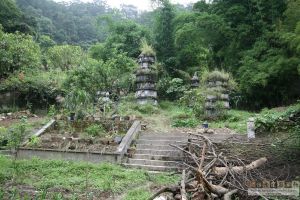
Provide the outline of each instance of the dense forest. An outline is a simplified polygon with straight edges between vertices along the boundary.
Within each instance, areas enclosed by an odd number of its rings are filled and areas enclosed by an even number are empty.
[[[273,107],[294,103],[300,95],[300,0],[270,0],[262,1],[258,0],[244,1],[226,0],[200,1],[187,7],[172,4],[167,0],[153,1],[157,6],[153,11],[145,12],[139,12],[136,7],[129,5],[124,5],[119,9],[110,8],[103,0],[95,0],[91,3],[84,3],[77,1],[70,3],[58,3],[51,0],[1,0],[0,5],[0,92],[15,91],[29,105],[35,104],[46,105],[52,104],[57,96],[67,94],[74,88],[85,90],[93,96],[100,90],[108,90],[114,94],[127,94],[133,91],[133,74],[136,67],[136,60],[140,52],[140,43],[144,37],[155,49],[158,61],[157,67],[158,73],[158,91],[160,99],[178,100],[189,85],[191,76],[196,72],[201,75],[204,71],[218,69],[231,73],[238,85],[231,95],[232,105],[240,108],[256,110],[266,107]]]
[[[300,0],[199,0],[195,3],[180,5],[171,0],[146,0],[153,5],[148,11],[142,11],[133,5],[122,5],[118,8],[113,8],[109,0],[31,0],[0,0],[0,199],[33,199],[37,200],[54,199],[103,199],[107,200],[206,199],[299,199],[300,163]]]

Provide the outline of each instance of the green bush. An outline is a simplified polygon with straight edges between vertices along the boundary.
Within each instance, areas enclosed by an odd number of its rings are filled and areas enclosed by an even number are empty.
[[[177,119],[173,120],[172,125],[174,127],[189,127],[193,128],[199,125],[199,123],[196,119],[192,118],[188,118],[186,119]]]
[[[37,147],[41,142],[41,141],[40,137],[37,136],[33,136],[29,138],[28,146],[29,145],[31,147]]]
[[[91,125],[85,129],[85,132],[89,135],[94,137],[99,136],[105,136],[105,130],[102,125],[96,124],[92,124],[94,125]]]
[[[84,114],[83,110],[84,111],[88,110],[88,108],[91,104],[91,96],[84,90],[83,90],[76,88],[72,88],[71,90],[65,98],[64,105],[69,111],[69,112],[79,114]]]
[[[9,148],[14,149],[18,149],[23,141],[26,133],[27,125],[27,120],[26,118],[22,118],[20,122],[14,125],[7,130],[8,146]]]
[[[34,42],[31,36],[19,33],[11,34],[13,33],[4,33],[0,26],[0,42],[1,40],[0,47],[0,78],[5,78],[15,71],[27,69],[36,69],[40,67],[41,63],[41,53],[38,44]]]
[[[204,111],[204,107],[205,99],[203,93],[203,89],[201,88],[196,88],[198,89],[194,89],[186,91],[185,91],[183,96],[179,99],[179,102],[183,105],[184,105],[192,109],[196,117],[199,118],[203,117]]]
[[[119,114],[124,116],[129,115],[135,115],[139,116],[146,115],[158,114],[159,113],[159,109],[158,106],[153,105],[149,103],[150,104],[141,105],[137,103],[136,99],[133,94],[131,94],[127,96],[122,98],[118,106],[118,112]]]
[[[283,111],[276,111],[276,109],[264,109],[256,119],[255,124],[257,133],[266,133],[284,131],[293,131],[291,130],[297,126],[297,125],[300,126],[300,121],[298,120],[300,117],[300,102],[289,107]],[[292,118],[296,118],[296,120],[295,120]]]
[[[56,69],[58,68],[62,70],[63,71],[67,70],[71,70],[73,68],[79,67],[83,62],[86,57],[83,51],[80,46],[64,45],[57,46],[59,45],[51,47],[48,51],[47,56],[48,60],[47,61],[52,69]]]
[[[0,148],[4,147],[5,145],[6,147],[7,135],[7,129],[4,127],[0,127]]]
[[[95,95],[97,91],[109,91],[118,95],[121,90],[124,94],[128,94],[132,87],[134,81],[134,77],[133,72],[136,67],[136,62],[124,54],[113,54],[109,59],[105,61],[92,59],[88,59],[79,67],[71,71],[69,75],[64,84],[64,87],[67,89],[71,87],[75,87],[82,90],[88,91],[91,96]]]
[[[158,113],[159,111],[157,107],[158,106],[155,106],[149,103],[150,104],[139,105],[135,105],[134,108],[142,114],[149,114],[149,115]]]
[[[170,77],[164,77],[159,80],[157,84],[158,94],[159,97],[163,99],[172,100],[177,100],[181,97],[183,96],[185,90],[186,91],[188,88],[188,86],[186,86],[183,80],[179,78],[175,78],[171,79]]]
[[[59,95],[63,94],[65,92],[62,87],[63,83],[65,80],[67,75],[59,70],[52,70],[48,71],[38,70],[32,70],[28,69],[22,72],[11,74],[8,78],[0,82],[0,92],[11,91],[15,91],[19,93],[23,103],[30,103],[40,105],[44,105],[55,101],[55,98]],[[26,102],[22,99],[28,100]]]
[[[254,117],[255,115],[255,113],[245,111],[237,110],[228,110],[227,114],[223,118],[219,118],[213,121],[210,121],[209,123],[212,128],[222,128],[226,127],[231,129],[241,134],[246,134],[247,130],[247,122],[250,117]]]
[[[149,56],[155,56],[156,54],[156,53],[151,45],[148,44],[146,39],[144,37],[141,41],[141,43],[140,50],[142,54]]]

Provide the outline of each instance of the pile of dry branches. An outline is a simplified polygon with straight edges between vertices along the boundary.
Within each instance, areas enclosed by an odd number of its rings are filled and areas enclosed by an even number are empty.
[[[182,146],[170,145],[182,151],[185,156],[183,163],[180,164],[183,166],[181,183],[175,186],[162,188],[148,200],[159,199],[158,197],[164,193],[171,193],[174,200],[185,200],[189,199],[194,200],[219,199],[230,200],[231,196],[239,191],[246,191],[245,183],[251,175],[251,171],[263,165],[268,160],[265,158],[261,158],[248,164],[243,160],[233,156],[225,155],[221,152],[216,152],[216,147],[208,138],[203,135],[190,133],[189,141]]]

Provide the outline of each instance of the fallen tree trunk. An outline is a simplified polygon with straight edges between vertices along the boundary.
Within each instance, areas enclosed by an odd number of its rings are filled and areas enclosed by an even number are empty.
[[[181,199],[183,200],[187,200],[188,199],[187,196],[185,184],[186,184],[185,181],[186,180],[185,175],[185,171],[184,169],[182,173],[181,188]]]
[[[267,158],[263,157],[250,163],[250,164],[243,166],[235,166],[231,168],[229,167],[214,167],[213,169],[213,173],[218,176],[222,176],[226,175],[229,171],[230,170],[235,173],[239,173],[238,174],[255,169],[261,166],[267,162]]]
[[[172,144],[169,145],[180,150],[185,156],[182,166],[186,167],[182,172],[182,178],[180,182],[176,187],[164,188],[160,190],[149,199],[150,200],[154,199],[163,193],[172,193],[174,200],[185,200],[189,199],[194,200],[207,200],[215,198],[227,200],[231,199],[232,195],[238,192],[238,190],[245,190],[244,181],[248,179],[246,175],[251,172],[247,172],[262,166],[267,162],[267,158],[264,157],[254,161],[249,164],[245,164],[241,159],[226,155],[223,156],[223,152],[217,152],[214,144],[205,136],[197,134],[190,134],[194,137],[189,139],[187,144],[179,146]]]

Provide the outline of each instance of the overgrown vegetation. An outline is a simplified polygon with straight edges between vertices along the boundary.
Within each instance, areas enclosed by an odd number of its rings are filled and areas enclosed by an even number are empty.
[[[48,117],[53,117],[57,114],[75,114],[78,121],[98,109],[102,118],[120,115],[133,115],[147,118],[159,129],[167,125],[175,127],[197,127],[207,120],[205,109],[205,102],[208,95],[216,97],[215,109],[218,116],[208,122],[210,127],[229,128],[239,133],[246,133],[246,123],[249,117],[255,117],[258,135],[279,134],[279,140],[283,142],[274,144],[278,148],[282,143],[287,147],[298,147],[300,127],[299,116],[300,80],[300,0],[255,0],[249,1],[219,0],[207,1],[201,0],[187,7],[172,4],[169,0],[156,0],[157,6],[154,10],[140,13],[134,6],[122,5],[120,9],[109,8],[109,1],[99,0],[87,4],[79,1],[64,4],[49,0],[0,0],[0,113],[15,111],[20,107],[29,109],[44,108],[55,105],[58,111],[52,106]],[[23,170],[23,179],[13,179],[14,184],[31,185],[40,191],[57,186],[76,193],[97,188],[102,192],[122,193],[128,185],[133,187],[150,182],[159,182],[159,175],[150,175],[141,171],[131,172],[117,166],[105,164],[100,166],[85,164],[78,164],[55,161],[17,161],[19,170],[12,171],[10,159],[0,157],[0,180],[8,185],[13,173]],[[137,67],[136,60],[141,53],[157,57],[157,64],[144,73],[154,73],[157,78],[158,106],[148,105],[136,105],[134,96],[135,88],[134,73]],[[17,149],[26,135],[32,130],[34,125],[23,121],[8,127],[0,127],[0,145]],[[143,199],[149,195],[148,191],[136,188],[123,197],[127,199]],[[93,137],[104,135],[103,126],[93,125],[84,128],[83,132]],[[191,89],[191,76],[196,72],[201,80],[199,88]],[[225,110],[224,101],[229,93],[233,110]],[[39,144],[39,138],[32,137],[28,143],[33,147]],[[206,84],[220,84],[211,90]],[[63,194],[57,193],[54,198],[61,199]],[[17,191],[12,188],[11,195],[17,195]],[[104,98],[98,95],[102,93],[109,94]],[[79,173],[78,177],[70,176]],[[165,175],[163,179],[169,180]]]
[[[147,40],[144,38],[141,40],[141,45],[140,50],[142,55],[143,54],[149,56],[154,56],[156,55],[155,51],[152,46],[148,44]]]
[[[104,127],[98,124],[93,124],[95,125],[91,125],[86,128],[85,131],[89,136],[105,136],[105,129],[103,128]]]
[[[21,192],[18,186],[31,186],[35,192],[36,189],[40,195],[46,192],[46,197],[52,197],[56,193],[60,193],[63,198],[62,199],[79,197],[83,197],[88,194],[95,198],[104,198],[105,193],[111,195],[119,195],[128,191],[131,199],[138,199],[142,195],[138,192],[134,192],[134,188],[140,185],[152,184],[161,185],[177,182],[178,178],[177,176],[170,176],[166,174],[150,174],[141,170],[129,170],[116,165],[106,163],[101,165],[82,163],[77,163],[62,161],[45,161],[37,159],[16,161],[19,169],[18,182],[15,183],[15,187],[4,184],[9,182],[15,172],[12,168],[12,161],[8,158],[0,156],[0,179],[2,194],[11,197],[15,189],[18,196]],[[69,192],[54,192],[56,187],[61,189]],[[149,197],[149,194],[143,194],[143,197]]]
[[[286,108],[284,107],[280,108],[268,109],[264,109],[256,119],[256,132],[264,134],[264,133],[283,132],[291,132],[295,131],[296,133],[299,128],[300,124],[300,103],[298,102],[299,103],[290,106]]]

